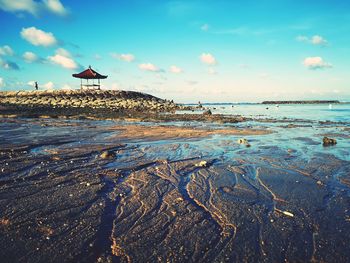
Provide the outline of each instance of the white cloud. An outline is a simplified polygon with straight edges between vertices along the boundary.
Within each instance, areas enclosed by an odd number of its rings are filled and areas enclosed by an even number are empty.
[[[27,12],[32,14],[33,15],[37,15],[39,11],[39,3],[35,1],[31,0],[0,0],[0,9],[1,9],[8,12]]]
[[[54,64],[62,66],[63,68],[70,69],[76,69],[78,68],[78,64],[73,60],[71,54],[66,50],[62,48],[58,48],[60,49],[57,49],[54,56],[49,56],[48,59],[50,61]]]
[[[10,46],[6,45],[2,47],[0,47],[0,55],[5,56],[13,56],[14,54],[14,52]]]
[[[20,69],[17,63],[12,61],[4,60],[1,59],[1,56],[0,58],[0,66],[6,70],[18,70]]]
[[[201,26],[201,30],[204,31],[208,31],[209,29],[209,25],[208,24],[204,24]]]
[[[32,87],[36,86],[35,85],[35,81],[28,81],[27,84],[28,85]]]
[[[215,58],[212,54],[208,53],[202,53],[200,57],[201,62],[205,63],[203,64],[212,65],[216,65],[217,63],[216,59]]]
[[[62,56],[69,57],[71,57],[71,54],[66,49],[62,48],[58,48],[56,51],[56,53]]]
[[[61,0],[45,0],[43,1],[44,3],[46,8],[53,13],[63,16],[68,14],[68,12],[65,7],[64,7],[60,1]]]
[[[44,0],[40,1],[30,0],[0,0],[0,9],[1,9],[8,12],[19,13],[26,12],[31,14],[35,16],[37,16],[42,12],[48,12],[55,13],[53,14],[64,16],[62,15],[67,15],[68,13],[67,9],[63,6],[60,0]]]
[[[309,40],[309,38],[308,37],[299,35],[299,36],[296,37],[296,40],[300,42],[308,42]]]
[[[122,89],[120,85],[121,84],[116,83],[112,83],[110,87],[110,90],[121,90]]]
[[[31,63],[35,62],[39,60],[39,58],[35,53],[27,51],[27,53],[26,51],[23,55],[23,59],[24,57],[25,62],[30,63]]]
[[[322,37],[318,35],[316,35],[312,37],[311,42],[312,44],[317,45],[326,45],[328,43],[327,40],[326,40]]]
[[[50,46],[55,45],[57,44],[57,40],[51,32],[45,32],[41,30],[34,27],[30,27],[28,28],[22,28],[21,35],[23,39],[36,46],[42,46],[46,47]]]
[[[0,88],[7,86],[6,85],[6,84],[3,78],[0,77]]]
[[[332,68],[333,66],[329,63],[325,62],[321,57],[308,57],[304,59],[303,64],[303,65],[309,69],[314,70],[319,69]]]
[[[184,71],[180,68],[174,65],[172,65],[169,70],[171,73],[178,74],[183,72]]]
[[[132,54],[123,54],[111,53],[111,55],[113,58],[127,62],[131,62],[135,60],[135,56]]]
[[[318,45],[324,46],[328,44],[328,41],[321,36],[317,35],[315,35],[311,37],[310,38],[306,36],[300,36],[296,37],[296,40],[300,42],[311,43],[309,44]]]
[[[54,83],[50,81],[40,86],[42,87],[42,88],[46,90],[53,90],[54,88]]]
[[[148,63],[142,63],[144,64],[139,64],[139,68],[144,71],[159,72],[162,70],[160,69],[156,66],[154,64]]]
[[[46,83],[38,86],[40,87],[38,88],[46,90],[51,91],[53,90],[55,86],[53,82],[50,81]],[[27,86],[28,84],[29,86],[34,88],[35,86],[35,81],[33,80],[27,82]],[[65,85],[61,88],[63,89],[67,86]]]
[[[64,90],[73,90],[73,89],[70,85],[66,84],[62,86],[61,89]]]

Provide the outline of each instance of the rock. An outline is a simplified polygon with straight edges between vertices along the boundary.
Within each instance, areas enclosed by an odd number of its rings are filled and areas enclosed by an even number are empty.
[[[114,152],[112,151],[104,151],[100,154],[100,158],[105,159],[114,158],[116,156]]]
[[[207,167],[208,165],[207,161],[202,161],[200,162],[194,165],[197,167]]]
[[[238,139],[237,143],[245,145],[246,147],[250,147],[251,146],[247,140],[243,138],[239,139]]]
[[[210,109],[209,109],[205,111],[204,110],[203,115],[208,116],[212,115],[212,113]]]
[[[336,139],[325,137],[323,139],[323,146],[329,146],[337,144],[337,143]]]

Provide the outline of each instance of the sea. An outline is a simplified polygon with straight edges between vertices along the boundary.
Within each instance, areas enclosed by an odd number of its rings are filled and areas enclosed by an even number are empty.
[[[206,104],[202,104],[205,109],[210,109],[213,114],[236,115],[240,115],[245,117],[261,119],[291,119],[300,120],[319,121],[342,122],[350,122],[350,103],[332,104],[285,104],[275,105],[247,103],[228,103]],[[195,113],[199,114],[203,112],[200,111],[191,112],[189,111],[180,111],[183,113]],[[194,106],[196,104],[187,104],[190,106]]]

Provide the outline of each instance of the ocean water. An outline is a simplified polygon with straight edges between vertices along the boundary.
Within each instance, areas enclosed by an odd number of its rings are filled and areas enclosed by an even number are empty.
[[[331,105],[325,104],[290,104],[275,106],[277,105],[249,104],[203,104],[204,107],[211,110],[213,114],[238,115],[247,117],[265,119],[263,118],[281,119],[285,118],[290,119],[317,121],[349,122],[350,122],[350,103],[347,104],[335,104]],[[202,113],[202,111],[195,111],[194,113]],[[194,112],[185,111],[184,113],[192,113]]]

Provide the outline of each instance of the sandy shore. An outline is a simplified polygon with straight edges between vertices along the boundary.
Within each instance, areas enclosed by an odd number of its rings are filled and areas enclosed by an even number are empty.
[[[346,262],[350,260],[348,237],[350,233],[349,195],[350,163],[331,154],[332,148],[323,148],[320,142],[296,134],[299,129],[311,129],[307,127],[284,128],[280,127],[253,128],[234,126],[204,126],[200,123],[187,127],[173,125],[137,124],[110,121],[55,119],[28,119],[6,118],[0,120],[0,249],[0,256],[4,262],[153,262],[158,261],[189,262],[240,261],[258,262],[305,261]],[[341,149],[347,138],[338,137],[337,149]],[[251,148],[237,142],[241,138],[249,140]]]

